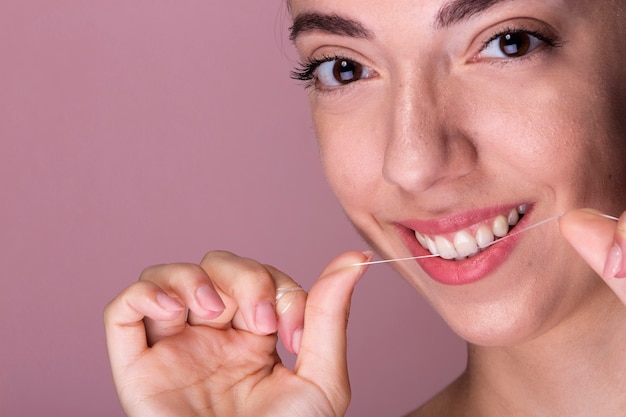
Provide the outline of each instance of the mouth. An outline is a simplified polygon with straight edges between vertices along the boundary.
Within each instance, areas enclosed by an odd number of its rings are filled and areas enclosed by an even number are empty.
[[[460,261],[477,255],[500,239],[508,235],[521,220],[528,210],[528,204],[523,204],[503,212],[493,217],[476,222],[466,227],[454,231],[443,233],[430,233],[418,230],[419,226],[412,230],[420,246],[432,254],[447,260],[455,260]]]

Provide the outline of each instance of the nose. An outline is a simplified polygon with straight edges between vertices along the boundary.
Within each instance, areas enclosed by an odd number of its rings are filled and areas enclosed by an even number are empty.
[[[475,145],[461,127],[463,123],[463,110],[461,104],[452,99],[453,94],[431,81],[414,78],[408,79],[394,87],[391,97],[391,105],[389,109],[388,118],[390,124],[384,158],[383,175],[386,181],[410,193],[422,192],[441,185],[451,183],[469,173],[474,169],[477,158],[477,151]]]

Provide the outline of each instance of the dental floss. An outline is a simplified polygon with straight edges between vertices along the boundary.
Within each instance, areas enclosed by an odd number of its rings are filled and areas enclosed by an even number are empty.
[[[280,287],[276,288],[275,304],[278,305],[278,302],[288,293],[292,293],[300,291],[307,292],[299,285],[292,287]],[[290,300],[286,303],[288,304],[284,306],[279,313],[281,315],[285,313],[289,309],[293,302],[296,296],[292,296]]]
[[[604,214],[600,213],[593,213],[601,217],[603,217],[611,220],[618,221],[619,221],[619,218],[614,216]]]
[[[488,244],[485,248],[489,247],[511,237],[531,230],[558,219],[566,212],[560,214],[543,220],[519,230],[513,232]],[[386,260],[379,260],[353,264],[352,266],[363,266],[380,264],[403,261],[423,259],[439,257],[439,255],[434,255],[427,255],[412,257],[388,259]],[[593,213],[599,216],[608,219],[618,221],[618,218],[610,215],[599,213]]]

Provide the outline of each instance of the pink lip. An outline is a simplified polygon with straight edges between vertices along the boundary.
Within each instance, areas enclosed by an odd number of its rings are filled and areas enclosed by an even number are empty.
[[[447,260],[437,257],[417,260],[418,263],[433,280],[446,285],[460,285],[469,284],[485,278],[502,265],[519,242],[521,235],[517,235],[506,239],[501,242],[486,249],[477,255],[461,261]],[[427,234],[441,234],[450,233],[470,226],[479,222],[507,212],[518,205],[511,205],[472,211],[458,214],[435,220],[409,220],[398,223],[397,228],[403,241],[414,257],[431,254],[416,241],[414,230]],[[529,210],[515,227],[523,228],[529,221],[531,206]]]

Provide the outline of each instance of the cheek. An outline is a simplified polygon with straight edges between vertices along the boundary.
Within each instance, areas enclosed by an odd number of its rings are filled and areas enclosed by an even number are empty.
[[[570,136],[571,132],[566,133],[570,126],[566,128],[568,122],[562,118],[562,114],[570,114],[567,109],[556,109],[563,106],[558,100],[558,92],[551,86],[543,86],[529,87],[522,85],[513,88],[509,86],[507,95],[503,95],[501,85],[497,83],[497,88],[490,86],[480,89],[481,95],[478,91],[471,95],[480,98],[480,103],[474,106],[474,111],[465,121],[470,124],[470,136],[474,138],[481,154],[491,163],[504,161],[516,170],[532,176],[545,171],[547,161],[558,164],[564,161],[564,153],[574,148],[575,143]]]
[[[320,155],[323,167],[329,184],[338,198],[344,209],[348,210],[358,207],[363,206],[368,199],[368,195],[379,187],[379,182],[382,178],[382,164],[384,152],[384,142],[379,139],[385,135],[376,128],[381,123],[377,123],[363,111],[356,115],[339,114],[337,115],[314,110],[313,119],[320,149]]]
[[[616,136],[614,109],[601,85],[591,83],[583,79],[568,79],[562,76],[566,71],[555,70],[555,74],[536,80],[524,80],[517,83],[474,83],[474,91],[466,91],[467,96],[480,97],[480,102],[473,102],[472,113],[465,121],[468,135],[474,138],[479,154],[490,173],[507,173],[511,181],[529,182],[545,186],[557,193],[577,193],[566,197],[580,199],[608,177],[612,171],[621,170],[624,164],[616,163],[622,150],[615,154]],[[508,94],[502,94],[503,87]]]

